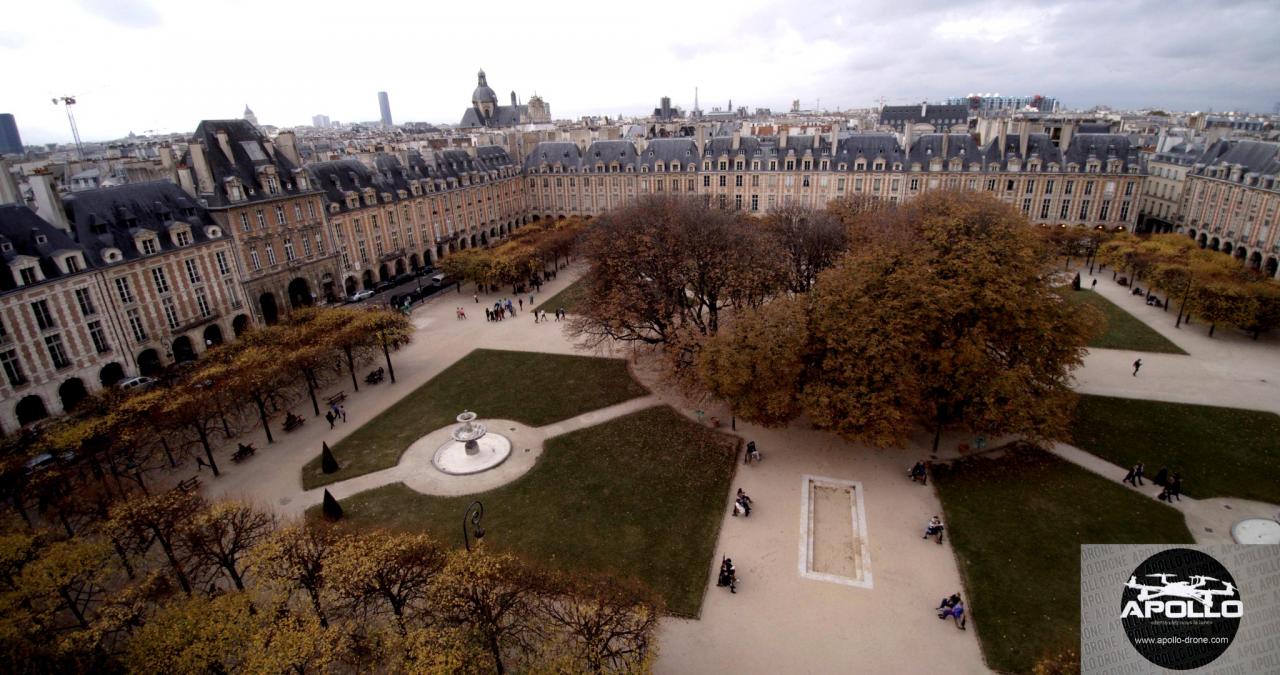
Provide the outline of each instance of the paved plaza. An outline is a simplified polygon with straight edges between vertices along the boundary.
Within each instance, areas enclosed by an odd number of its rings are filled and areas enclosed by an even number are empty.
[[[756,442],[765,459],[761,464],[739,465],[730,493],[741,487],[755,500],[751,518],[731,518],[728,494],[715,559],[733,558],[741,580],[736,595],[714,585],[715,565],[708,569],[706,597],[699,620],[667,618],[660,627],[659,672],[825,673],[836,672],[987,672],[974,631],[982,627],[982,607],[972,607],[968,632],[938,620],[933,611],[940,598],[963,589],[952,547],[920,539],[926,520],[942,510],[934,491],[907,480],[906,468],[927,455],[928,435],[915,436],[905,449],[873,450],[812,429],[802,419],[783,429],[764,429],[738,422],[736,433]],[[580,354],[556,321],[535,324],[529,312],[500,323],[488,323],[468,292],[443,294],[414,310],[415,342],[392,355],[398,380],[351,391],[348,377],[327,392],[346,391],[347,422],[330,431],[323,419],[310,417],[304,427],[265,446],[260,432],[250,435],[260,452],[244,465],[225,464],[224,476],[206,483],[209,496],[239,497],[270,506],[280,517],[297,517],[320,500],[323,489],[303,491],[302,469],[327,441],[330,446],[476,348]],[[1174,330],[1171,315],[1145,305],[1104,273],[1096,290],[1176,342],[1189,356],[1094,350],[1077,376],[1081,392],[1280,411],[1280,350],[1272,337],[1256,342],[1223,329],[1211,340],[1202,326]],[[494,472],[462,478],[465,484],[429,479],[430,450],[405,453],[399,465],[327,486],[339,499],[394,481],[430,495],[485,490],[520,476],[536,463],[542,440],[647,407],[665,403],[694,420],[697,409],[728,422],[728,411],[706,402],[691,401],[659,384],[655,373],[641,365],[632,370],[654,394],[543,427],[494,420],[494,427],[511,437],[516,452]],[[1229,537],[1230,523],[1248,513],[1275,517],[1276,506],[1230,500],[1185,500],[1178,504],[1197,540],[1206,543]],[[1061,444],[1054,453],[1118,482],[1125,471],[1077,449]],[[537,303],[564,288],[578,276],[570,270],[542,289]],[[1135,379],[1130,363],[1139,356],[1146,364]],[[454,318],[458,306],[468,309],[469,320]],[[820,568],[805,574],[805,555]],[[629,347],[603,356],[634,356]],[[481,303],[491,303],[502,294],[480,295]],[[944,438],[949,448],[966,439]],[[519,373],[512,373],[512,387],[519,387]],[[424,447],[438,445],[433,438],[424,438]]]

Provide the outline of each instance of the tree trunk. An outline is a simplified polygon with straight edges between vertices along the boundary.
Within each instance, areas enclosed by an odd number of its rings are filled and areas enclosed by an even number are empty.
[[[343,349],[347,362],[352,381],[354,391],[358,392],[359,388],[356,373],[354,369],[354,362],[352,350],[348,347],[344,347]]]
[[[234,564],[228,564],[225,568],[232,580],[237,590],[244,591],[245,587],[243,582],[242,575],[235,569]]]
[[[170,542],[157,530],[153,528],[157,540],[161,545],[164,552],[168,560],[171,565],[182,589],[189,597],[193,591],[185,573],[177,559]]]
[[[262,422],[268,443],[274,443],[274,439],[270,429],[265,403],[261,395],[255,392],[253,396],[254,401],[259,413],[261,423]]]
[[[82,629],[86,629],[90,626],[79,608],[76,602],[74,602],[69,593],[65,587],[59,587],[58,592],[67,608],[75,618]]]
[[[384,339],[381,344],[383,351],[387,366],[389,376],[392,383],[396,382],[394,370],[389,354],[389,345]]]
[[[939,411],[936,417],[935,428],[935,432],[932,447],[932,454],[937,455],[939,447],[943,424],[941,411]]]
[[[127,554],[116,538],[112,537],[111,539],[112,545],[120,560],[128,578],[132,580],[136,577],[132,566],[128,559]]]
[[[19,494],[15,491],[12,496],[11,500],[15,509],[26,524],[30,527],[33,527],[30,518]]]
[[[1212,338],[1214,334],[1214,332],[1216,328],[1216,322],[1212,323],[1211,323],[1208,335],[1208,337]]]
[[[205,452],[208,463],[215,477],[221,476],[213,455],[207,432],[202,425],[197,423],[193,425],[198,435],[198,437]]]
[[[312,601],[313,609],[317,616],[321,627],[327,628],[329,624],[328,625],[327,617],[322,608],[319,593],[317,589],[308,589],[308,593]]]
[[[314,378],[314,373],[309,369],[304,369],[303,374],[306,382],[308,393],[312,402],[315,416],[319,416],[320,415],[317,397],[315,392],[316,386]]]
[[[496,671],[499,675],[503,675],[505,672],[505,668],[501,656],[501,651],[496,636],[489,636],[489,642],[490,650],[495,662]]]
[[[162,434],[159,438],[164,452],[172,469],[177,466],[176,462],[166,438]]]

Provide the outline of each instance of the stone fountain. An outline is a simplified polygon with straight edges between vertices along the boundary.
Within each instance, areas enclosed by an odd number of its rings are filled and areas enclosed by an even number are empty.
[[[507,459],[511,452],[511,441],[503,435],[489,432],[484,424],[476,421],[476,412],[464,411],[455,418],[461,424],[451,431],[451,440],[439,447],[433,456],[432,463],[438,470],[451,475],[465,475],[479,473],[497,467]]]

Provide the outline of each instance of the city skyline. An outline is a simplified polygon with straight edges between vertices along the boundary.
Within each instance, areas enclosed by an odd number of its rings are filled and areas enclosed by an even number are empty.
[[[518,4],[498,5],[481,20],[458,8],[365,3],[360,14],[334,22],[330,12],[287,1],[263,6],[232,0],[215,16],[147,0],[63,1],[15,6],[0,36],[0,51],[9,63],[39,63],[14,73],[1,111],[15,114],[25,143],[70,142],[65,114],[50,98],[75,94],[77,120],[85,141],[111,140],[133,133],[189,133],[201,119],[237,118],[247,103],[265,125],[306,126],[317,113],[342,121],[377,121],[379,90],[397,97],[398,120],[456,124],[457,110],[468,103],[477,69],[484,68],[502,102],[514,91],[523,102],[537,93],[553,105],[557,118],[648,114],[662,95],[681,108],[692,109],[695,86],[703,109],[728,104],[789,110],[791,100],[829,109],[934,101],[978,91],[1054,96],[1071,108],[1093,107],[1271,111],[1280,77],[1270,66],[1280,55],[1271,27],[1280,19],[1280,4],[1246,0],[1215,6],[1210,14],[1189,3],[1113,3],[1053,0],[1009,5],[918,0],[898,4],[892,17],[871,15],[874,5],[821,2],[798,10],[772,0],[717,1],[688,7],[677,25],[664,15],[604,16],[586,2],[562,1],[552,13]],[[325,48],[365,39],[376,40],[379,56],[368,60],[324,55]],[[113,38],[107,67],[86,67],[89,51],[66,46],[96,44],[104,34]],[[443,67],[433,54],[468,54]],[[564,29],[530,32],[529,26],[563,25]],[[1182,20],[1192,12],[1201,14],[1194,23]],[[274,25],[289,26],[287,40]]]

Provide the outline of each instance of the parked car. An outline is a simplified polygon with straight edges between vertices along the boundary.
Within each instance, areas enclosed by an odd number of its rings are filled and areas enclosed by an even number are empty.
[[[431,284],[438,287],[444,285],[447,278],[448,277],[444,274],[437,273],[430,277]]]
[[[374,288],[375,293],[379,293],[395,287],[395,283],[391,281],[382,281],[377,284]]]
[[[393,279],[393,283],[398,286],[411,282],[415,279],[414,275],[410,274],[403,274],[398,276]]]
[[[365,289],[352,294],[348,299],[349,302],[359,302],[371,297],[376,293],[373,290]]]
[[[136,389],[144,389],[149,388],[157,382],[155,378],[144,376],[139,376],[120,381],[117,385],[121,390],[130,391]]]

